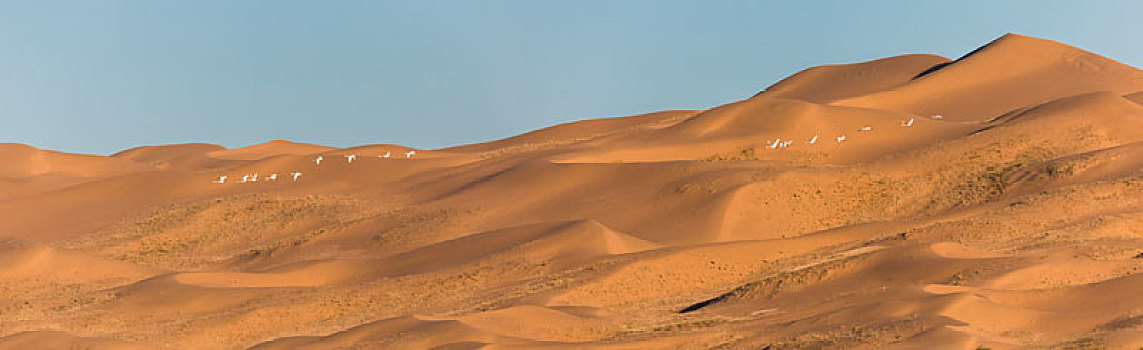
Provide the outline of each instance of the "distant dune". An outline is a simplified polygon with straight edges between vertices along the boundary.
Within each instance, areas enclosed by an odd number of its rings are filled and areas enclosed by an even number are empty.
[[[670,111],[567,123],[495,141],[428,151],[385,143],[339,148],[279,140],[235,149],[208,144],[147,145],[106,156],[61,153],[15,144],[0,147],[0,349],[59,348],[88,349],[428,349],[600,348],[605,349],[876,349],[1143,348],[1143,105],[1143,70],[1060,43],[1010,33],[958,59],[919,54],[805,69],[744,100],[699,111]]]
[[[951,63],[908,82],[889,89],[835,101],[831,104],[904,111],[921,114],[941,113],[954,120],[975,121],[1018,108],[1086,92],[1103,91],[1125,94],[1143,90],[1143,71],[1079,49],[1048,40],[1008,34]]]

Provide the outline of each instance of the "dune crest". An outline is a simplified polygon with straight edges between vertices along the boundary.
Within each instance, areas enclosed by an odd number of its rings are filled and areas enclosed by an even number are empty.
[[[272,140],[264,143],[232,149],[215,150],[208,153],[211,157],[232,160],[256,160],[278,155],[306,155],[335,149],[334,147],[330,147],[311,144],[294,142],[282,140]]]
[[[1008,34],[939,69],[897,87],[860,96],[834,101],[835,105],[897,110],[922,115],[938,114],[959,121],[980,121],[1022,107],[1085,92],[1106,91],[1124,94],[1143,90],[1143,73],[1137,69],[1104,57],[1053,41],[1014,34]]]
[[[951,60],[940,56],[915,54],[898,56],[859,63],[816,67],[803,70],[772,85],[754,97],[766,96],[805,100],[816,103],[826,103],[837,100],[876,92],[893,88],[950,64]]]

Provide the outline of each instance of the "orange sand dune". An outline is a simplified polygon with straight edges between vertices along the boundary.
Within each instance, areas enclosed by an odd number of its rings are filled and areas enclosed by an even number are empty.
[[[1098,55],[1052,41],[1013,34],[1008,34],[949,64],[905,84],[886,90],[836,101],[835,105],[889,109],[924,115],[941,114],[952,120],[977,121],[1018,108],[1080,93],[1096,91],[1109,91],[1122,94],[1143,91],[1143,73],[1137,69]]]
[[[131,162],[106,157],[65,153],[38,149],[29,146],[18,144],[0,144],[0,156],[7,161],[4,168],[0,170],[0,177],[11,178],[57,174],[62,174],[83,177],[92,177],[111,174],[119,174],[143,170],[147,168]]]
[[[3,143],[0,147],[0,159],[4,159],[6,163],[0,170],[0,200],[9,197],[20,197],[73,185],[93,180],[151,169],[150,165],[108,157],[65,153],[38,149],[26,145]]]
[[[115,153],[112,157],[129,159],[145,163],[166,161],[175,158],[179,158],[194,155],[200,155],[215,151],[226,150],[221,146],[212,144],[200,143],[188,143],[186,144],[178,144],[155,146],[145,146],[132,148]]]
[[[275,155],[304,155],[331,150],[336,148],[331,147],[280,140],[276,140],[260,144],[233,149],[216,150],[208,153],[211,157],[223,159],[242,160],[255,160],[264,158]]]
[[[214,152],[226,151],[226,149],[218,145],[197,143],[199,144],[181,144],[157,146],[146,146],[129,149],[113,154],[112,157],[131,160],[145,164],[149,164],[161,169],[200,169],[224,166],[233,163],[209,156]]]
[[[139,350],[152,348],[152,346],[131,342],[113,340],[101,338],[79,337],[64,332],[54,331],[35,331],[12,334],[0,338],[0,349],[97,349],[120,350]]]
[[[633,131],[641,129],[651,129],[668,125],[694,115],[696,111],[664,111],[633,116],[587,120],[558,125],[491,142],[460,146],[444,149],[454,151],[506,153],[504,152],[524,152],[533,151],[540,148],[551,148],[584,141],[608,135]]]
[[[853,64],[822,66],[807,69],[782,80],[769,87],[757,96],[777,97],[803,100],[816,103],[826,103],[843,98],[863,95],[889,89],[907,83],[920,76],[941,68],[951,62],[948,58],[932,55],[905,55]]]
[[[279,141],[233,149],[207,144],[144,146],[105,156],[68,154],[12,144],[0,145],[0,222],[0,348],[169,349],[537,349],[891,349],[1140,348],[1143,335],[1143,175],[1143,71],[1073,47],[1043,39],[1008,34],[955,61],[922,54],[805,69],[746,99],[701,111],[671,111],[567,123],[495,141],[431,150],[382,143],[343,148]]]

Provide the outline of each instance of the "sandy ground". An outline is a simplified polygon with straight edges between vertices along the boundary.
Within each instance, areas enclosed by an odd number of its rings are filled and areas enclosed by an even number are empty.
[[[560,125],[493,142],[434,150],[413,150],[399,145],[371,145],[342,149],[279,140],[233,150],[206,143],[140,147],[108,156],[68,154],[2,143],[0,146],[0,348],[203,349],[603,348],[608,349],[881,349],[1138,348],[1143,345],[1143,128],[1143,71],[1057,42],[1009,34],[955,61],[933,55],[912,55],[804,70],[745,100],[703,111],[673,111]],[[239,183],[243,176],[258,173],[258,182]]]

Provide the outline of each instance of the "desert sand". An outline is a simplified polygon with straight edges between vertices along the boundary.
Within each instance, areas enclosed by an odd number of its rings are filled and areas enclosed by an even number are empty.
[[[344,148],[280,141],[233,149],[208,144],[150,145],[103,156],[62,153],[15,144],[0,147],[0,348],[169,349],[463,349],[562,348],[643,349],[889,349],[1140,348],[1143,335],[1143,70],[1058,42],[1010,33],[956,60],[932,55],[912,55],[805,69],[744,100],[700,111],[671,111],[569,123],[485,143],[431,150],[384,144]],[[255,173],[260,181],[240,183],[242,176]]]

